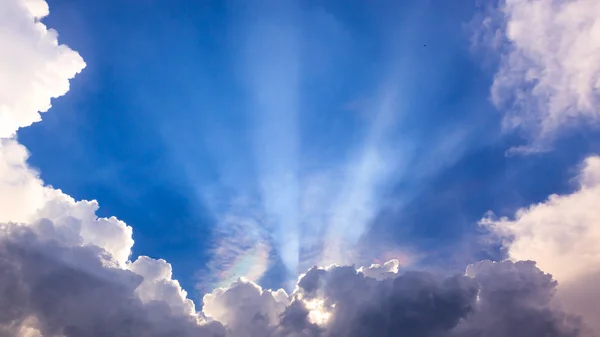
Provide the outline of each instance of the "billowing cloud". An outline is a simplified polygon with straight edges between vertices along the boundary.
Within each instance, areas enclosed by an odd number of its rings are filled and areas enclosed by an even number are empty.
[[[492,101],[506,113],[504,123],[507,128],[522,128],[533,135],[534,140],[546,140],[553,136],[559,128],[578,122],[597,122],[600,117],[600,63],[596,60],[600,59],[600,2],[593,0],[551,0],[547,1],[525,0],[502,0],[497,10],[482,21],[481,31],[477,34],[479,41],[500,49],[503,53],[500,62],[500,67],[494,79],[492,90]]]
[[[155,266],[139,266],[148,263],[147,259],[135,262],[132,269],[138,271],[142,268],[143,277],[133,271],[112,267],[117,264],[108,253],[95,246],[68,245],[64,243],[65,232],[47,219],[32,225],[2,224],[0,234],[0,270],[2,274],[0,285],[0,334],[4,336],[17,336],[25,328],[37,330],[43,336],[222,336],[222,327],[216,323],[200,325],[193,315],[183,314],[179,308],[171,306],[169,291],[163,292],[153,300],[146,295],[157,287],[145,285],[156,280],[164,270]],[[174,287],[162,287],[171,291]]]
[[[48,189],[43,186],[43,184],[36,171],[27,166],[27,160],[29,155],[27,149],[16,141],[11,139],[0,139],[0,222],[6,222],[10,221],[19,222],[27,222],[32,218],[37,210],[43,207]],[[4,120],[0,118],[0,123]]]
[[[4,46],[0,60],[0,109],[0,138],[10,137],[21,127],[25,127],[41,120],[40,112],[46,112],[51,106],[51,99],[64,95],[69,89],[69,81],[86,66],[81,56],[66,46],[58,44],[56,31],[49,29],[39,20],[48,15],[48,4],[43,0],[3,0],[0,9],[0,45]]]
[[[587,315],[588,323],[600,331],[600,325],[597,320],[600,315],[600,310],[597,305],[600,301],[600,292],[596,286],[600,280],[600,211],[600,157],[589,157],[585,161],[578,178],[579,187],[575,192],[565,195],[551,195],[546,201],[518,210],[513,218],[505,218],[495,219],[491,217],[485,219],[481,222],[505,240],[504,244],[509,257],[514,260],[536,260],[541,269],[552,274],[560,282],[559,295],[569,310]]]
[[[220,288],[204,296],[204,307],[203,311],[206,316],[219,321],[226,325],[228,332],[228,336],[234,337],[255,336],[269,336],[273,334],[275,329],[279,323],[280,317],[283,313],[289,301],[287,294],[282,290],[276,291],[264,290],[253,282],[241,279],[233,283],[227,288]]]
[[[545,149],[560,129],[578,124],[596,125],[600,118],[600,51],[600,2],[593,0],[555,0],[545,1],[523,0],[501,0],[499,6],[483,19],[475,37],[477,43],[484,43],[501,52],[500,65],[491,90],[493,102],[505,113],[504,126],[508,128],[520,128],[532,141],[531,146],[511,150],[521,152],[536,152]],[[600,238],[600,212],[597,207],[600,203],[600,158],[591,157],[586,160],[578,178],[579,190],[567,195],[552,195],[545,201],[517,211],[514,217],[497,219],[492,216],[483,220],[483,224],[504,239],[509,258],[516,260],[535,260],[541,269],[552,274],[560,282],[558,295],[567,309],[586,315],[587,323],[600,332],[600,324],[596,319],[600,314],[597,304],[600,300],[600,292],[592,285],[600,282],[600,250],[597,243]]]
[[[24,146],[12,139],[0,139],[0,222],[33,223],[41,219],[51,220],[56,226],[78,234],[77,238],[65,237],[66,241],[81,240],[81,244],[93,244],[107,251],[123,266],[128,259],[133,245],[132,229],[123,222],[114,217],[108,218],[98,218],[95,213],[99,207],[97,201],[76,201],[61,191],[45,185],[36,172],[27,165],[28,153]]]
[[[371,278],[349,266],[335,266],[325,269],[315,267],[302,276],[294,292],[288,298],[283,291],[273,292],[242,280],[234,283],[227,289],[219,289],[205,297],[205,313],[223,323],[231,336],[375,336],[380,337],[405,335],[424,336],[581,336],[581,328],[578,318],[568,315],[552,305],[551,301],[556,285],[551,276],[540,271],[533,262],[496,262],[484,261],[469,267],[466,275],[443,277],[423,272],[393,273],[382,279]]]
[[[150,303],[154,301],[162,301],[169,305],[172,312],[178,315],[187,316],[192,316],[196,315],[195,305],[191,300],[187,298],[187,292],[182,289],[178,281],[172,279],[172,266],[163,259],[156,260],[145,256],[140,256],[137,260],[130,265],[128,269],[138,275],[143,277],[142,281],[135,290],[140,299],[144,303]]]
[[[7,336],[25,336],[33,331],[45,336],[249,336],[396,336],[400,334],[417,334],[421,336],[579,336],[579,321],[552,306],[551,300],[556,283],[551,276],[538,270],[532,262],[484,262],[468,267],[467,276],[441,277],[422,272],[395,273],[393,267],[397,262],[371,268],[371,273],[387,269],[385,277],[378,279],[366,276],[352,267],[334,266],[326,269],[313,268],[299,280],[295,292],[288,296],[283,290],[274,291],[264,290],[250,281],[241,280],[205,296],[203,314],[210,322],[203,322],[176,282],[170,280],[170,267],[166,262],[142,257],[132,264],[129,270],[120,268],[109,253],[96,246],[64,241],[65,236],[77,237],[75,233],[67,233],[47,219],[30,225],[3,224],[0,229],[0,270],[2,274],[0,285],[0,333]]]
[[[39,120],[39,112],[49,110],[51,99],[62,95],[68,91],[70,79],[86,65],[80,56],[69,48],[58,44],[56,32],[48,29],[38,20],[48,14],[48,6],[44,0],[10,1],[0,3],[0,44],[11,47],[0,53],[0,195],[0,288],[1,295],[0,336],[173,336],[219,336],[223,330],[218,323],[200,324],[199,315],[178,282],[172,279],[171,266],[164,261],[141,257],[135,262],[128,261],[133,243],[132,228],[116,218],[100,218],[95,214],[99,207],[96,201],[77,201],[61,191],[44,184],[37,172],[27,164],[28,150],[13,138],[17,130]]]

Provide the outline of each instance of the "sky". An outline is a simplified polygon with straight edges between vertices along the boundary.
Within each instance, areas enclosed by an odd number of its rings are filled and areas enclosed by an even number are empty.
[[[388,336],[600,336],[597,282],[600,274],[600,138],[600,3],[594,0],[406,1],[164,1],[4,0],[0,5],[0,156],[0,304],[0,336]]]

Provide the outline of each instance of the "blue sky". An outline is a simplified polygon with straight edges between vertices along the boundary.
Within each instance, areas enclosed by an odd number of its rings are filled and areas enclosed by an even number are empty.
[[[283,286],[300,266],[321,262],[367,263],[398,257],[410,267],[462,271],[467,264],[486,258],[503,259],[505,254],[486,241],[486,232],[477,224],[489,209],[499,216],[510,216],[519,208],[545,200],[551,193],[570,193],[578,189],[572,178],[585,156],[600,152],[600,136],[585,125],[557,135],[548,143],[549,151],[525,155],[506,155],[510,148],[532,142],[526,131],[501,129],[503,114],[489,97],[499,61],[472,47],[472,18],[482,9],[470,1],[451,3],[447,1],[258,1],[251,4],[238,1],[123,1],[47,0],[52,12],[43,22],[60,33],[58,40],[80,53],[88,67],[72,81],[69,94],[54,101],[51,113],[45,114],[43,122],[19,131],[18,139],[32,153],[28,163],[40,170],[43,181],[78,199],[96,199],[100,204],[99,216],[117,216],[135,229],[133,254],[164,258],[173,265],[174,275],[198,302],[203,292],[243,274],[255,275],[260,284],[270,287]],[[267,268],[256,271],[254,264]]]

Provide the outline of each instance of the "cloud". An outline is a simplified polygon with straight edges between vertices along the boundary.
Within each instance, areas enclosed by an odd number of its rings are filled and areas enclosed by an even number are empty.
[[[25,325],[38,331],[44,336],[219,336],[221,327],[216,323],[200,325],[192,315],[184,314],[168,301],[169,296],[162,294],[149,301],[147,296],[138,297],[138,292],[147,292],[146,283],[154,281],[149,275],[153,273],[158,278],[161,270],[155,266],[146,266],[145,278],[131,271],[113,267],[116,263],[107,252],[95,246],[67,245],[61,242],[62,234],[60,228],[46,220],[32,225],[2,224],[0,234],[0,269],[3,275],[0,284],[1,301],[0,330],[6,336],[15,336]],[[139,265],[150,261],[146,258],[133,264],[133,270],[140,270]]]
[[[499,69],[495,77],[491,92],[493,102],[505,113],[504,126],[509,129],[520,128],[526,131],[537,141],[545,141],[552,138],[560,128],[577,123],[597,122],[600,117],[600,65],[597,61],[600,57],[600,2],[593,0],[559,0],[545,1],[523,0],[501,0],[499,6],[483,19],[475,37],[478,43],[493,47],[502,52]]]
[[[191,300],[187,298],[187,292],[182,289],[178,281],[172,279],[172,266],[163,259],[152,259],[146,256],[140,256],[137,260],[130,265],[128,269],[138,275],[143,277],[142,282],[136,287],[135,292],[143,303],[150,303],[154,301],[162,301],[168,304],[172,312],[177,315],[186,316],[192,316],[196,315],[195,305]]]
[[[551,306],[551,299],[556,284],[550,275],[542,273],[532,262],[483,262],[468,268],[467,276],[442,277],[422,272],[394,273],[394,262],[386,264],[386,277],[378,279],[369,277],[349,266],[334,266],[326,269],[313,268],[299,280],[296,291],[289,296],[282,290],[274,291],[262,289],[251,281],[240,280],[205,296],[203,312],[210,322],[202,322],[176,282],[170,280],[170,266],[164,261],[141,257],[127,269],[119,268],[109,253],[96,246],[64,242],[62,229],[47,219],[30,225],[4,224],[0,227],[0,268],[2,275],[0,286],[0,333],[9,336],[24,336],[24,330],[35,331],[44,336],[223,336],[382,336],[396,336],[400,334],[417,334],[421,336],[505,336],[578,336],[578,321]],[[369,269],[375,272],[383,266]]]
[[[593,156],[586,159],[577,178],[580,187],[572,193],[565,195],[551,195],[546,201],[518,210],[514,217],[495,219],[491,217],[482,220],[482,224],[504,239],[504,244],[509,258],[516,260],[536,260],[541,269],[552,274],[560,282],[559,295],[568,309],[585,315],[589,324],[594,326],[600,333],[600,325],[596,319],[600,314],[597,304],[600,299],[600,292],[596,286],[600,280],[600,248],[597,244],[600,240],[600,182],[600,157]]]
[[[238,281],[234,282],[227,288],[220,288],[204,296],[204,305],[203,312],[208,317],[217,320],[222,323],[227,327],[228,336],[234,337],[257,336],[268,336],[273,334],[274,330],[277,326],[281,315],[284,311],[289,301],[287,294],[283,290],[273,291],[263,289],[251,281],[241,279]]]
[[[27,165],[28,151],[13,138],[17,130],[39,120],[39,113],[48,110],[51,100],[66,93],[69,87],[69,80],[86,65],[80,56],[66,46],[57,44],[56,32],[47,29],[38,20],[49,13],[46,1],[29,0],[24,1],[3,1],[0,5],[0,44],[12,47],[0,54],[0,161],[0,291],[1,292],[0,335],[5,336],[123,336],[127,335],[146,336],[217,336],[223,334],[218,323],[200,324],[198,314],[178,282],[172,279],[171,266],[164,261],[141,257],[134,262],[128,261],[133,243],[132,228],[114,217],[97,218],[98,203],[94,201],[77,201],[61,191],[45,185],[36,171]]]
[[[578,318],[568,315],[552,305],[551,301],[556,285],[551,276],[540,271],[533,262],[495,262],[485,261],[469,267],[465,276],[461,275],[443,277],[424,272],[393,273],[382,279],[371,278],[349,266],[334,266],[327,268],[313,268],[300,278],[295,291],[289,297],[283,291],[271,292],[244,280],[233,283],[228,289],[219,289],[205,297],[205,313],[222,322],[231,336],[373,336],[381,337],[404,335],[427,336],[563,336],[580,336],[580,328]]]
[[[3,49],[0,65],[0,116],[0,138],[5,138],[14,135],[18,128],[28,126],[41,120],[40,112],[46,112],[51,106],[51,99],[64,95],[69,89],[69,80],[82,70],[85,66],[83,59],[75,52],[63,45],[58,44],[56,31],[49,29],[39,21],[49,13],[47,3],[42,0],[7,0],[2,2],[2,10],[0,14],[0,45],[11,47]]]
[[[458,327],[457,331],[458,335],[465,333],[469,335],[483,335],[492,337],[509,336],[579,336],[583,334],[579,318],[565,313],[553,305],[552,300],[555,292],[556,284],[551,275],[545,273],[538,269],[533,261],[522,261],[513,263],[509,261],[499,262],[483,261],[467,267],[467,275],[473,277],[480,285],[473,314],[464,325]]]
[[[398,273],[400,262],[397,260],[391,260],[381,265],[379,264],[373,264],[369,267],[362,267],[357,270],[366,276],[379,280],[383,280]]]
[[[27,165],[27,161],[29,154],[26,148],[13,139],[0,139],[0,222],[6,222],[10,221],[21,222],[27,222],[33,217],[35,212],[43,206],[45,201],[48,190],[43,184],[37,173]],[[0,119],[0,124],[3,120],[4,119]]]
[[[42,219],[50,220],[65,233],[69,231],[78,235],[74,236],[66,236],[62,239],[69,241],[80,240],[82,244],[93,244],[107,251],[123,266],[128,259],[133,245],[132,228],[114,217],[108,218],[98,218],[95,213],[99,207],[97,201],[76,201],[61,191],[45,185],[36,172],[27,165],[28,153],[24,146],[12,139],[0,139],[0,222],[33,223]]]

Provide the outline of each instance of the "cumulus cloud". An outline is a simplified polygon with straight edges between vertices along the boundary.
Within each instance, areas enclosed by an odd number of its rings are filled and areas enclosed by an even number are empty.
[[[152,292],[156,286],[147,284],[168,275],[160,275],[160,268],[152,267],[142,271],[143,276],[128,270],[112,267],[116,264],[110,254],[95,246],[67,245],[62,242],[63,232],[47,219],[31,225],[3,224],[0,233],[0,267],[2,278],[0,285],[0,333],[7,336],[18,336],[23,328],[35,329],[43,336],[222,336],[222,327],[216,323],[200,325],[192,315],[182,315],[180,308],[171,306],[167,300],[171,297],[163,294],[152,299]],[[134,263],[133,270],[139,271],[148,260]],[[137,296],[140,291],[144,296]]]
[[[232,336],[374,336],[380,337],[405,335],[424,336],[581,336],[580,323],[576,317],[568,315],[552,305],[551,301],[556,285],[551,276],[540,271],[533,262],[495,262],[485,261],[469,267],[466,275],[444,277],[422,272],[393,273],[382,279],[372,278],[349,266],[334,266],[325,269],[314,267],[301,277],[294,292],[288,297],[283,291],[273,292],[242,280],[233,284],[227,289],[220,289],[205,297],[205,313],[221,321]]]
[[[58,44],[56,32],[47,29],[39,20],[48,14],[48,6],[44,0],[11,0],[0,3],[0,44],[11,47],[0,53],[0,191],[0,288],[1,295],[0,335],[5,336],[173,336],[221,336],[222,329],[218,323],[200,324],[199,315],[178,282],[172,279],[171,266],[164,261],[141,257],[134,262],[128,261],[133,243],[131,227],[116,218],[100,218],[95,214],[99,207],[96,201],[77,201],[61,191],[44,184],[37,172],[27,164],[28,151],[13,138],[17,130],[39,120],[39,113],[49,109],[51,100],[66,93],[69,87],[69,80],[86,65],[80,56],[66,46]]]
[[[43,0],[6,0],[2,2],[0,14],[0,45],[4,46],[1,57],[0,68],[0,119],[0,138],[5,138],[14,135],[18,128],[28,126],[41,119],[40,112],[46,112],[51,106],[51,99],[64,95],[69,89],[69,81],[86,66],[81,56],[66,46],[58,44],[56,31],[49,29],[39,21],[49,13],[47,3]]]
[[[600,2],[593,0],[501,0],[497,9],[481,20],[480,31],[476,33],[477,42],[497,48],[502,51],[500,66],[491,89],[493,102],[506,113],[504,123],[507,128],[522,128],[531,133],[536,140],[546,140],[553,136],[559,128],[574,122],[597,122],[600,117],[600,63],[596,60],[600,59]]]
[[[370,268],[370,272],[386,270],[385,278],[372,278],[349,266],[335,266],[325,269],[313,268],[299,280],[295,292],[289,295],[282,290],[274,291],[262,289],[251,281],[241,280],[205,296],[203,314],[209,322],[202,322],[175,281],[170,280],[170,266],[164,261],[141,257],[127,269],[118,268],[111,255],[99,247],[65,242],[63,230],[46,219],[32,225],[4,224],[0,227],[0,270],[2,274],[0,285],[0,335],[25,336],[34,332],[44,336],[249,336],[396,336],[400,334],[416,334],[422,336],[579,336],[579,321],[552,306],[551,299],[556,284],[550,275],[542,273],[532,262],[484,262],[470,267],[466,276],[441,277],[423,272],[394,273],[394,263]]]
[[[220,288],[204,296],[204,305],[203,312],[208,317],[217,320],[222,323],[227,327],[228,335],[233,337],[256,336],[268,336],[272,335],[279,322],[280,317],[283,313],[289,301],[288,297],[284,290],[272,291],[263,289],[251,281],[241,279],[231,284],[228,288]]]
[[[39,178],[37,172],[27,166],[27,159],[29,155],[27,149],[16,141],[11,139],[0,139],[0,222],[6,222],[10,221],[21,222],[27,222],[33,217],[34,213],[44,205],[48,189],[43,186],[43,182]],[[3,124],[4,119],[0,119],[0,124]]]
[[[143,278],[142,281],[135,290],[140,300],[144,303],[150,303],[154,301],[162,301],[169,305],[172,312],[178,315],[187,316],[193,316],[197,314],[195,308],[194,302],[187,298],[187,292],[182,289],[178,281],[172,279],[172,266],[163,259],[154,259],[144,256],[140,256],[137,260],[130,265],[128,269]]]
[[[64,236],[63,240],[81,240],[81,244],[93,244],[107,251],[122,265],[128,260],[133,243],[131,227],[114,217],[108,218],[98,218],[95,213],[99,207],[97,201],[76,201],[61,191],[45,185],[36,172],[27,165],[28,153],[24,146],[12,139],[0,139],[0,222],[32,223],[42,219],[51,220],[58,227],[66,229],[77,234],[76,238]]]
[[[518,210],[514,217],[495,219],[489,216],[481,222],[505,240],[504,244],[509,258],[516,260],[528,259],[537,261],[541,269],[550,273],[560,282],[559,296],[570,311],[582,313],[588,318],[588,324],[593,325],[600,333],[600,324],[596,321],[600,314],[597,304],[600,300],[600,292],[596,286],[600,280],[600,220],[600,157],[593,156],[586,159],[578,177],[579,188],[572,193],[565,195],[551,195],[546,201]]]

